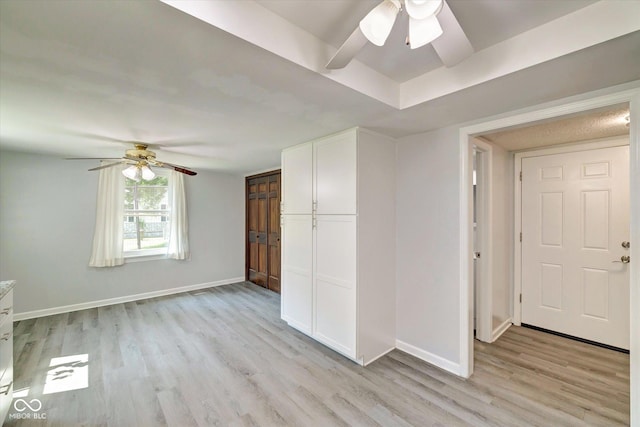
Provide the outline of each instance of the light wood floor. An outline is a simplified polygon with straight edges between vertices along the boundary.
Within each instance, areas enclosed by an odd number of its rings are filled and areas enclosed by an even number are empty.
[[[8,419],[6,426],[105,426],[278,425],[331,426],[335,425],[438,426],[474,425],[527,426],[629,425],[629,356],[532,330],[511,327],[494,345],[476,343],[475,374],[466,381],[396,350],[363,369],[286,325],[279,317],[280,296],[246,283],[24,321],[16,323],[14,350],[16,391],[29,387],[29,394],[23,400],[40,399],[43,407],[38,413],[47,419]],[[88,354],[88,388],[43,395],[43,387],[52,357]],[[68,375],[82,363],[67,368]],[[9,415],[19,413],[13,407]]]

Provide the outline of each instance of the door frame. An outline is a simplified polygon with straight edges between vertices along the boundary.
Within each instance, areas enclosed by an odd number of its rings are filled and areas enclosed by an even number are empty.
[[[536,149],[515,153],[514,164],[514,238],[513,245],[514,243],[513,308],[512,323],[517,326],[521,326],[521,315],[522,305],[520,297],[522,290],[522,243],[520,239],[519,234],[522,229],[522,212],[521,208],[522,194],[520,175],[522,168],[522,159],[541,156],[585,151],[622,146],[629,146],[629,141],[623,142],[621,137],[613,137],[600,140],[564,146]]]
[[[476,339],[485,342],[492,342],[492,316],[493,310],[492,261],[492,177],[492,145],[477,138],[472,138],[473,147],[476,152],[476,217],[477,231],[476,238],[481,242],[478,249],[481,255],[480,260],[481,267],[476,270],[477,276],[471,275],[472,281],[478,280],[480,287],[473,283],[472,290],[474,290],[476,327]]]
[[[472,136],[573,113],[577,113],[621,103],[630,103],[630,177],[632,189],[640,187],[640,88],[639,81],[592,92],[526,109],[461,127],[459,131],[460,172],[459,203],[460,250],[459,255],[460,278],[459,287],[459,375],[468,378],[473,372],[473,292],[471,276],[473,272],[472,263],[472,233],[473,229],[472,204]],[[632,243],[630,251],[630,299],[631,309],[630,314],[631,328],[630,359],[631,425],[640,425],[640,308],[640,249],[640,192],[631,190],[630,201],[630,236]]]

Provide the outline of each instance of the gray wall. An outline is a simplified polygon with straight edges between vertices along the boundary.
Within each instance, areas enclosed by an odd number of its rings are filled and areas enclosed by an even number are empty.
[[[460,359],[460,255],[460,208],[459,204],[460,170],[460,152],[457,128],[448,128],[401,139],[397,145],[397,204],[396,208],[397,240],[396,260],[397,264],[396,285],[397,340],[414,347],[437,358],[442,358],[456,364]]]
[[[98,269],[88,267],[93,234],[98,173],[86,170],[96,165],[96,161],[66,161],[56,157],[1,151],[0,156],[0,280],[14,279],[18,281],[14,294],[16,313],[21,313],[169,289],[179,287],[244,277],[244,178],[240,176],[203,171],[194,177],[187,177],[186,184],[192,258],[190,261],[160,260],[128,263],[119,267]]]

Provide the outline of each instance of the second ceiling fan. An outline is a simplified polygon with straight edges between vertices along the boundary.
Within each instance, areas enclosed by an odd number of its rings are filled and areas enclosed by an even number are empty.
[[[457,64],[471,55],[474,50],[458,21],[445,0],[384,0],[362,19],[354,31],[338,50],[326,66],[327,70],[344,68],[367,42],[380,46],[384,45],[403,6],[409,16],[409,26],[407,40],[407,45],[414,49],[431,43],[445,66],[450,67]]]

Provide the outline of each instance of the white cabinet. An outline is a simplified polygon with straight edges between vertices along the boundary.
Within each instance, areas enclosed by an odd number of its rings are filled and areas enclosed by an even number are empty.
[[[347,133],[319,141],[314,144],[314,167],[315,211],[317,215],[328,214],[357,214],[356,197],[357,145],[357,141],[353,134]]]
[[[315,230],[315,260],[314,264],[315,294],[315,335],[318,340],[352,357],[356,356],[356,268],[357,264],[356,239],[356,215],[318,215]]]
[[[287,150],[286,155],[282,154],[282,181],[281,204],[281,214],[312,214],[312,202],[313,196],[312,177],[313,146],[310,144],[304,144]],[[286,201],[284,197],[286,194]]]
[[[291,325],[305,333],[312,334],[312,257],[312,215],[283,215],[281,223],[281,242],[287,242],[286,246],[282,244],[281,293],[281,317]],[[287,287],[282,287],[282,283],[286,283]]]
[[[7,415],[11,405],[13,388],[13,288],[16,281],[5,281],[0,283],[0,423],[3,423]]]
[[[390,138],[362,129],[352,129],[344,132],[284,150],[282,156],[283,196],[282,239],[282,318],[292,326],[357,362],[366,365],[395,347],[395,142]]]

